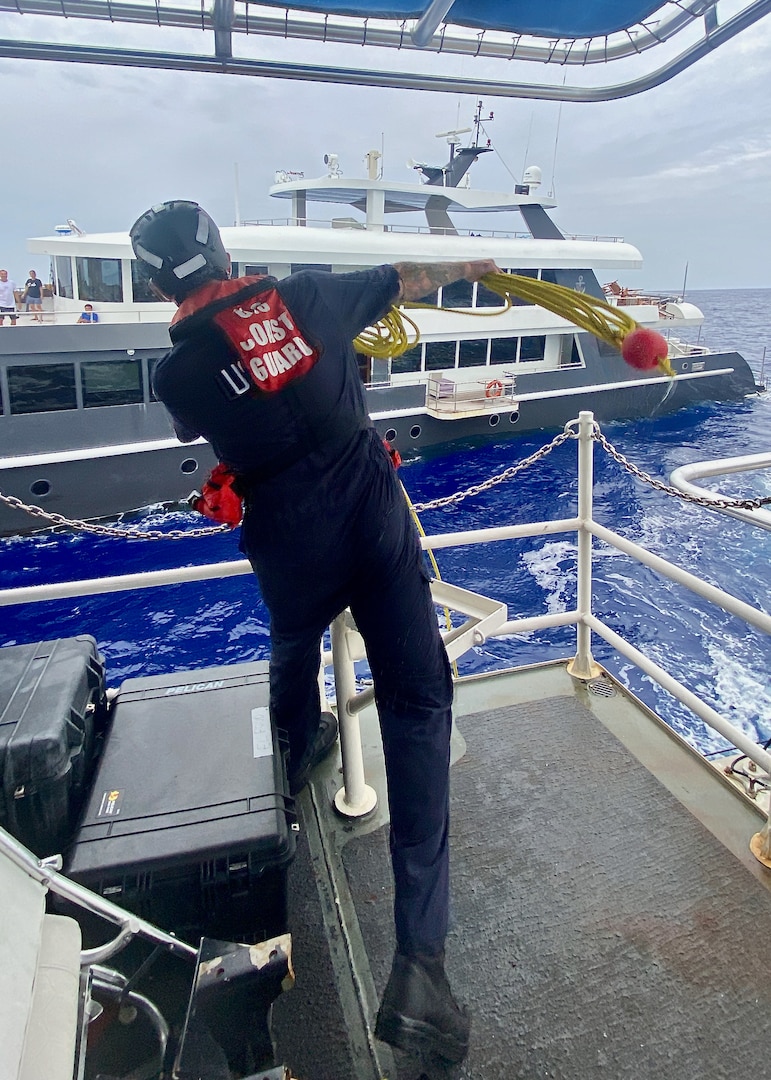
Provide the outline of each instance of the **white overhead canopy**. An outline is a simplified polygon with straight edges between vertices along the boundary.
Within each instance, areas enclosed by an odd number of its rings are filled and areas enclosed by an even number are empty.
[[[739,9],[721,22],[720,0],[475,0],[329,0],[304,0],[303,4],[252,3],[247,0],[178,0],[174,3],[151,0],[0,0],[0,12],[119,23],[143,24],[153,28],[153,44],[162,42],[164,28],[200,29],[202,42],[214,41],[214,55],[61,44],[32,40],[0,39],[0,57],[214,72],[344,84],[407,88],[467,94],[589,102],[631,96],[666,81],[769,13],[771,0],[739,0]],[[243,35],[355,46],[350,53],[361,66],[348,67],[237,57],[233,42]],[[658,68],[616,84],[600,86],[567,85],[567,70],[601,64],[609,68],[617,61],[642,54],[682,37],[689,41],[684,50]],[[437,53],[498,60],[501,67],[500,77],[468,78],[436,75],[431,60]],[[554,73],[550,81],[520,82],[511,80],[509,64],[531,61]],[[402,70],[389,51],[423,55],[426,71]],[[384,53],[382,69],[361,64],[361,45],[373,46]]]

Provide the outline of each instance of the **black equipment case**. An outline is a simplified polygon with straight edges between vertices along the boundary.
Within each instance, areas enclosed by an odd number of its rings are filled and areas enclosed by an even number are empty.
[[[93,637],[84,635],[75,637],[0,648],[0,825],[41,858],[60,853],[70,841],[89,789],[97,738],[106,714],[103,664]]]
[[[125,681],[119,689],[89,802],[64,867],[69,876],[127,909],[197,945],[201,935],[252,943],[287,932],[286,866],[294,854],[297,826],[286,782],[286,748],[272,727],[268,709],[268,664],[248,663]]]

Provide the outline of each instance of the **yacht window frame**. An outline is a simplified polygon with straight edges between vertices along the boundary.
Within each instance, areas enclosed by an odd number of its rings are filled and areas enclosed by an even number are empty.
[[[130,293],[133,303],[139,304],[152,303],[162,303],[163,301],[151,291],[149,283],[137,260],[131,259],[130,264],[129,273]],[[138,286],[144,289],[146,296],[140,296],[137,293]],[[124,284],[124,294],[125,292],[125,282]]]
[[[488,365],[494,369],[503,364],[519,364],[519,361],[522,335],[518,333],[510,335],[496,337],[491,339],[490,347],[488,355]],[[515,342],[514,357],[509,356],[502,359],[493,359],[493,354],[494,346],[500,342]]]
[[[110,258],[95,256],[74,256],[78,299],[85,302],[110,303],[124,303],[124,294],[121,262],[121,258]],[[109,264],[117,264],[117,283],[113,284],[105,280],[102,270]],[[99,281],[91,282],[89,273],[84,274],[80,271],[90,271],[92,264],[99,268]]]
[[[489,366],[490,358],[490,347],[491,338],[485,338],[461,339],[458,341],[457,356],[457,368],[464,370]],[[478,349],[481,345],[484,349],[484,356],[481,362],[463,362],[463,355],[464,351],[473,353],[474,349]]]
[[[82,408],[82,398],[80,392],[78,365],[75,361],[55,361],[51,363],[25,364],[12,364],[7,367],[8,415],[17,416],[28,415],[38,415],[57,412],[72,412]],[[21,371],[30,372],[30,377],[34,377],[33,373],[43,373],[47,370],[56,369],[68,369],[71,373],[71,387],[67,386],[67,390],[71,389],[75,404],[68,403],[60,406],[40,408],[14,408],[14,395],[19,393],[14,387],[14,372]],[[61,397],[62,389],[61,383],[53,391],[57,398]]]
[[[426,372],[449,370],[456,370],[458,365],[458,345],[459,343],[457,339],[443,340],[435,341],[427,341],[424,343],[423,366],[422,370]],[[447,349],[448,345],[453,347],[453,359],[451,363],[447,362],[437,363],[435,367],[433,361],[429,367],[430,353],[438,352],[442,348]]]
[[[54,278],[56,295],[66,299],[75,299],[75,275],[73,265],[73,258],[69,255],[54,255]],[[68,280],[67,287],[62,291],[59,271],[60,265],[67,268]]]
[[[103,408],[110,408],[118,406],[143,404],[145,400],[144,387],[143,366],[141,358],[128,356],[117,359],[97,360],[81,360],[78,366],[78,371],[82,400],[84,409]],[[124,370],[130,366],[136,374],[136,388],[132,400],[114,400],[90,401],[89,398],[99,391],[89,390],[87,381],[88,369],[101,368],[107,372],[112,371]],[[102,393],[110,393],[107,389]]]

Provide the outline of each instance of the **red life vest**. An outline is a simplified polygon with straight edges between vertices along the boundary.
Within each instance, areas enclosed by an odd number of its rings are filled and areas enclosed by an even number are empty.
[[[319,358],[320,352],[308,343],[298,329],[293,317],[274,285],[274,279],[260,276],[213,281],[194,291],[178,308],[171,325],[172,340],[195,332],[196,327],[210,322],[216,325],[237,357],[242,368],[256,388],[265,393],[272,393],[282,389],[293,380],[309,371]],[[242,496],[238,489],[238,478],[227,465],[220,463],[212,471],[200,491],[193,492],[188,500],[190,506],[211,520],[234,527],[240,524],[243,516]]]
[[[223,336],[249,379],[258,392],[269,394],[285,389],[296,379],[310,371],[320,358],[321,351],[305,338],[275,285],[275,278],[253,276],[210,282],[196,290],[179,306],[172,321],[170,333],[173,343],[193,334],[199,326],[214,324]],[[238,487],[250,482],[249,476],[239,477],[227,466],[221,463],[216,466],[199,492],[193,492],[188,501],[192,507],[212,520],[234,526],[240,524],[243,514],[242,494]],[[341,428],[325,418],[318,438],[308,443],[311,448],[337,435]],[[398,468],[401,459],[397,451],[386,444],[394,466]],[[360,426],[345,424],[345,430],[351,434]],[[307,446],[301,446],[297,458],[307,452]],[[284,461],[285,468],[294,462]],[[295,391],[289,390],[290,400]]]
[[[195,324],[204,320],[214,323],[226,339],[252,383],[262,392],[271,393],[283,389],[292,381],[308,372],[319,359],[320,353],[302,334],[278,290],[274,286],[274,279],[255,276],[208,283],[197,290],[181,304],[172,321],[172,341],[182,329],[180,323],[185,322],[184,333],[189,333]]]

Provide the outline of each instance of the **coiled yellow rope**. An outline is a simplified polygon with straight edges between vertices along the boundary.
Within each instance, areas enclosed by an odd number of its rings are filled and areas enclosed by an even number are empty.
[[[544,308],[560,316],[620,350],[624,338],[637,327],[637,323],[624,311],[592,296],[555,284],[519,275],[501,273],[486,274],[481,280],[483,285],[493,292],[508,300],[512,294],[533,304]]]
[[[625,340],[641,327],[627,313],[592,296],[565,287],[519,275],[498,272],[484,275],[480,280],[484,286],[504,299],[503,309],[462,312],[480,316],[495,316],[510,308],[512,295],[551,311],[621,351]],[[417,325],[402,311],[393,306],[384,318],[354,339],[354,346],[360,353],[381,359],[396,358],[419,343],[420,335]],[[666,357],[666,343],[663,338],[655,358],[648,348],[650,362],[638,363],[625,357],[632,365],[645,368],[657,365],[671,377],[674,373]],[[402,490],[419,534],[426,535],[410,497],[402,484]],[[450,311],[458,311],[426,304],[410,303],[406,307]],[[427,547],[427,552],[437,578],[442,579],[433,551]],[[447,628],[451,628],[451,615],[446,607],[444,611]],[[409,324],[413,337],[408,333],[405,323]],[[457,664],[453,669],[457,677]],[[661,338],[656,332],[652,337]]]
[[[390,310],[375,326],[369,327],[353,340],[354,347],[357,351],[374,358],[385,359],[398,357],[416,345],[420,339],[419,329],[411,318],[395,307]],[[409,325],[413,336],[410,336],[405,323]]]
[[[515,296],[546,309],[620,350],[626,338],[635,331],[640,330],[639,324],[621,308],[614,307],[595,297],[555,284],[519,275],[498,272],[484,275],[480,280],[484,286],[504,299],[503,312],[511,306],[511,297]],[[417,345],[420,339],[418,327],[404,312],[394,307],[375,327],[369,328],[354,340],[354,347],[361,352],[379,359],[395,358]],[[648,367],[658,365],[667,375],[675,375],[664,354],[650,364],[637,364],[632,361],[633,366]],[[407,307],[458,312],[457,309],[438,308],[428,304],[409,303]],[[475,310],[462,312],[479,316],[494,316],[503,313],[498,309],[486,311]],[[411,334],[406,330],[405,323],[409,324]]]

